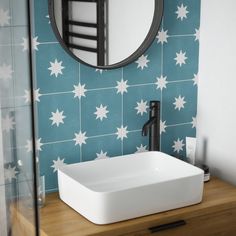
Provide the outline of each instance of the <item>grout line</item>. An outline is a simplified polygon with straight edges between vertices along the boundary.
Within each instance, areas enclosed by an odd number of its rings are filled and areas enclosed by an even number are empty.
[[[97,91],[104,90],[116,89],[116,87],[106,87],[108,88],[104,87],[106,88],[97,88],[91,89],[87,89],[87,92],[93,91]]]
[[[41,94],[41,96],[47,96],[54,95],[67,94],[73,93],[73,91],[68,91],[64,92],[60,92],[48,93]]]
[[[43,143],[43,145],[47,145],[54,144],[63,143],[75,141],[72,139],[68,139],[70,140],[65,140],[59,141],[49,142]]]
[[[171,38],[172,37],[195,37],[195,35],[193,34],[185,34],[183,35],[167,35]]]
[[[188,122],[186,123],[182,123],[170,125],[165,126],[167,127],[173,127],[185,125],[189,125],[193,123],[192,122]]]
[[[191,79],[188,79],[184,80],[178,80],[172,81],[168,81],[168,84],[173,83],[187,82],[193,82],[193,80]]]
[[[53,44],[59,44],[59,42],[40,42],[39,45]]]
[[[141,130],[133,130],[127,132],[130,133],[141,132],[143,130],[139,129]]]
[[[111,133],[109,134],[97,135],[88,137],[88,139],[90,139],[102,137],[114,136],[117,134],[115,133]]]
[[[146,83],[142,84],[139,84],[129,85],[129,87],[136,87],[145,86],[154,85],[157,83]]]

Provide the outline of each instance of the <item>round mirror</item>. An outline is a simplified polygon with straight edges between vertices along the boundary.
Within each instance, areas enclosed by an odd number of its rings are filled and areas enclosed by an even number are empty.
[[[94,67],[104,69],[118,68],[132,62],[142,55],[155,38],[159,28],[163,11],[163,0],[49,0],[49,12],[52,25],[55,34],[61,44],[68,53],[76,59],[81,62]]]

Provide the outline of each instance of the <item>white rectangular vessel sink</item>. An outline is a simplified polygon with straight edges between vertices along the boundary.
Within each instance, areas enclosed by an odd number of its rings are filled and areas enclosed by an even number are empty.
[[[204,174],[202,170],[166,154],[159,152],[145,152],[143,153],[135,154],[112,158],[69,165],[61,167],[58,172],[59,192],[61,199],[72,208],[90,221],[96,224],[107,224],[147,215],[191,205],[201,202],[203,193],[203,182]]]

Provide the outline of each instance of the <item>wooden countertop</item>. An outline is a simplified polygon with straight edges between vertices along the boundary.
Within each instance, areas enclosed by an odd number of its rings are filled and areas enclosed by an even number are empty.
[[[236,207],[236,187],[233,186],[218,179],[214,178],[209,182],[205,184],[204,191],[204,195],[202,203],[196,205],[178,209],[156,214],[130,220],[108,225],[96,225],[90,222],[83,217],[60,200],[57,193],[47,195],[46,200],[46,206],[41,209],[41,236],[83,236],[87,235],[104,236],[114,236],[121,235],[125,232],[127,234],[132,232],[141,230],[177,220],[205,215],[203,213],[213,213]]]

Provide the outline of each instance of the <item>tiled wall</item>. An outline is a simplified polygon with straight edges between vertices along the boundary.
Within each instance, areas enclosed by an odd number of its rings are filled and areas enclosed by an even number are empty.
[[[54,191],[57,187],[57,171],[58,166],[71,163],[115,156],[135,152],[139,150],[147,149],[148,137],[141,137],[141,128],[148,119],[148,111],[147,107],[150,100],[160,100],[162,105],[161,118],[161,151],[183,158],[185,154],[185,136],[195,136],[197,100],[197,86],[200,12],[200,0],[164,0],[165,8],[162,26],[156,40],[139,60],[123,68],[106,71],[99,71],[79,63],[66,54],[55,38],[48,17],[47,0],[35,0],[35,45],[37,85],[36,96],[38,107],[38,144],[41,174],[46,176],[46,191]]]

